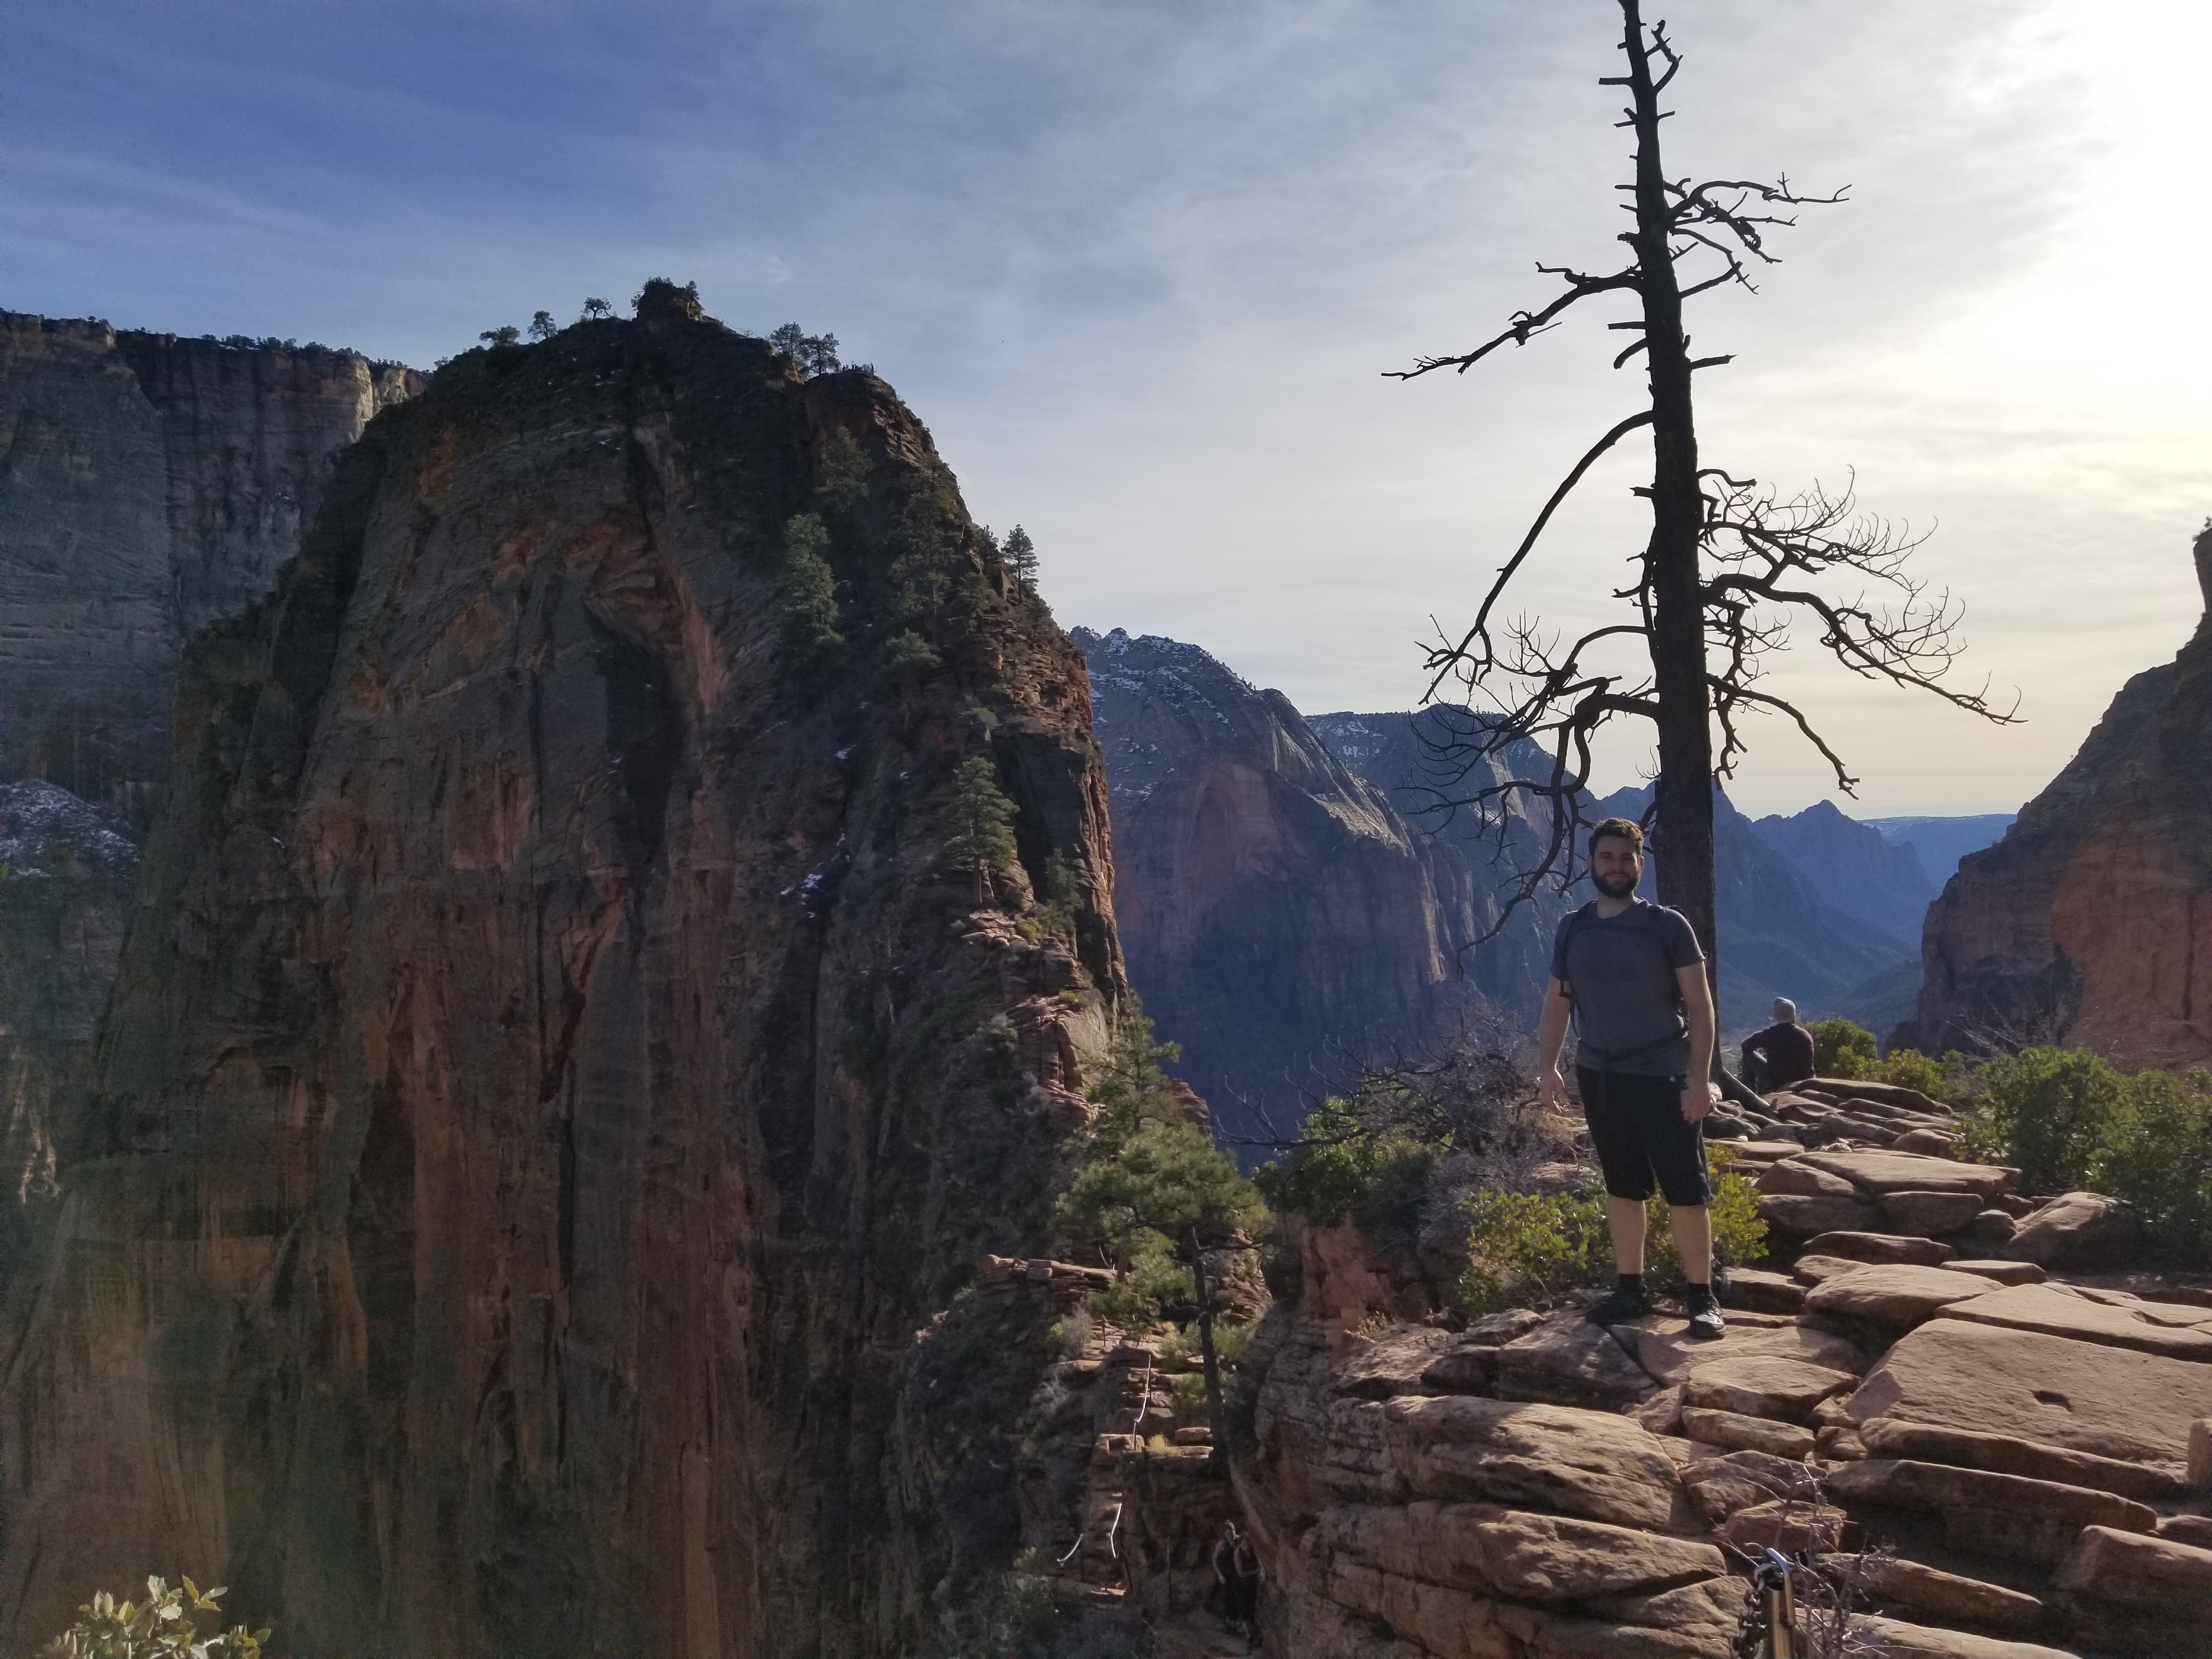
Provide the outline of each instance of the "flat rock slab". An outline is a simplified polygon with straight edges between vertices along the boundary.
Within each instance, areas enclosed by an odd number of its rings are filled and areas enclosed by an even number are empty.
[[[1896,1264],[1941,1267],[1956,1254],[1950,1247],[1929,1238],[1863,1231],[1839,1231],[1812,1237],[1804,1246],[1805,1252],[1873,1264]]]
[[[1606,1328],[1587,1322],[1577,1310],[1552,1315],[1543,1324],[1496,1350],[1495,1390],[1500,1399],[1540,1401],[1616,1410],[1638,1404],[1659,1386]]]
[[[1745,1551],[1779,1550],[1790,1554],[1831,1552],[1838,1548],[1851,1522],[1844,1511],[1829,1505],[1784,1500],[1773,1500],[1735,1511],[1715,1528],[1716,1535]]]
[[[2008,1474],[1908,1460],[1871,1458],[1838,1465],[1826,1477],[1829,1492],[1847,1501],[1881,1504],[1911,1510],[1942,1512],[1957,1509],[1979,1510],[2074,1528],[2098,1525],[2148,1534],[2157,1523],[2157,1513],[2146,1505],[2110,1492]]]
[[[1512,1505],[1540,1507],[1609,1524],[1693,1534],[1701,1529],[1680,1484],[1674,1460],[1659,1439],[1621,1415],[1559,1406],[1450,1396],[1405,1396],[1373,1408],[1383,1413],[1383,1443],[1389,1461],[1413,1495],[1421,1498],[1480,1499]]]
[[[1950,1271],[1972,1273],[2005,1285],[2033,1285],[2043,1283],[2047,1276],[2044,1269],[2033,1263],[1998,1260],[1953,1260],[1944,1264]]]
[[[1859,1349],[1845,1338],[1793,1322],[1766,1328],[1730,1323],[1723,1338],[1718,1341],[1686,1336],[1679,1322],[1654,1319],[1614,1327],[1614,1335],[1631,1348],[1638,1362],[1657,1382],[1670,1385],[1684,1382],[1692,1371],[1718,1361],[1757,1356],[1777,1358],[1855,1375],[1863,1374],[1868,1362]]]
[[[2212,1644],[2212,1551],[2100,1524],[2089,1527],[2054,1577],[2055,1589],[2094,1601],[2184,1617],[2193,1612],[2197,1630]]]
[[[1808,1252],[1799,1256],[1791,1267],[1793,1277],[1808,1287],[1858,1271],[1872,1264],[1858,1260]]]
[[[1858,1562],[1859,1580],[1879,1601],[1950,1620],[2007,1631],[2033,1631],[2042,1622],[2046,1610],[2041,1600],[2018,1591],[1942,1571],[1899,1557],[1870,1555]]]
[[[2037,1333],[1945,1318],[1929,1322],[1899,1340],[1844,1406],[1850,1420],[1861,1425],[1880,1417],[1962,1429],[2124,1460],[2179,1466],[2185,1461],[2192,1421],[2212,1417],[2212,1365]]]
[[[1656,1583],[1723,1576],[1729,1569],[1723,1553],[1709,1543],[1552,1515],[1534,1514],[1489,1504],[1419,1501],[1405,1506],[1345,1506],[1329,1510],[1320,1519],[1326,1546],[1379,1569],[1474,1592],[1543,1604],[1632,1592]]]
[[[1817,1443],[1813,1431],[1792,1424],[1718,1409],[1685,1407],[1680,1413],[1684,1434],[1693,1443],[1729,1451],[1753,1450],[1791,1460],[1801,1460],[1814,1453]]]
[[[1863,1320],[1887,1326],[1911,1327],[1928,1319],[1945,1305],[1990,1294],[1988,1280],[1936,1267],[1900,1265],[1876,1265],[1823,1281],[1808,1295],[1808,1312]]]
[[[2179,1326],[2125,1305],[2112,1305],[2051,1285],[2021,1285],[1942,1308],[1939,1316],[2037,1332],[2185,1359],[2212,1362],[2212,1322]],[[2204,1310],[2182,1310],[2202,1316]]]
[[[1804,1290],[1788,1275],[1758,1269],[1734,1268],[1729,1273],[1729,1311],[1744,1310],[1792,1316],[1802,1309]]]
[[[1776,1354],[1750,1353],[1695,1364],[1690,1370],[1684,1395],[1686,1407],[1705,1408],[1803,1425],[1822,1400],[1855,1387],[1857,1371],[1833,1369]]]
[[[1960,1231],[1983,1212],[1983,1198],[1972,1192],[1893,1191],[1883,1194],[1881,1204],[1889,1224],[1900,1231],[1934,1237]]]
[[[1863,1424],[1857,1432],[1867,1455],[1937,1462],[2105,1491],[2149,1504],[2176,1501],[2189,1494],[2188,1484],[2169,1466],[2134,1462],[1977,1431],[1879,1419]]]
[[[1761,1194],[1792,1194],[1835,1197],[1856,1202],[1857,1191],[1845,1177],[1814,1168],[1794,1157],[1771,1164],[1759,1174],[1755,1185]]]
[[[1334,1370],[1328,1391],[1340,1397],[1380,1400],[1424,1389],[1423,1373],[1456,1339],[1449,1333],[1419,1325],[1391,1326],[1340,1360]]]
[[[1876,1231],[1883,1218],[1878,1207],[1848,1196],[1778,1194],[1764,1195],[1758,1201],[1759,1216],[1772,1231],[1802,1238],[1838,1231]]]
[[[1859,1188],[1881,1195],[1894,1191],[1973,1193],[1985,1199],[1996,1196],[2015,1178],[2014,1172],[1990,1166],[1963,1164],[1948,1159],[1890,1151],[1842,1152],[1806,1152],[1800,1161],[1815,1169],[1844,1177]]]
[[[1868,1617],[1861,1628],[1879,1644],[1874,1649],[1887,1659],[2078,1659],[2073,1652],[2029,1643],[1988,1638],[1960,1632],[1932,1628],[1883,1617]]]

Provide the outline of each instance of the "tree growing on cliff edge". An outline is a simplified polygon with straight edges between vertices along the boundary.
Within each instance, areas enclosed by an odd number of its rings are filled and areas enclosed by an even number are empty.
[[[995,898],[997,880],[1009,878],[1018,866],[1018,847],[1011,827],[1018,810],[1000,787],[995,766],[987,757],[975,756],[962,762],[955,773],[951,812],[951,828],[944,846],[943,860],[950,868],[973,872],[978,902],[990,902]]]
[[[1758,710],[1783,714],[1821,752],[1845,794],[1856,793],[1845,763],[1793,702],[1758,686],[1762,657],[1784,646],[1792,621],[1815,624],[1823,647],[1854,674],[1921,690],[1999,724],[2015,718],[1978,692],[1961,692],[1940,683],[1959,653],[1957,606],[1909,573],[1906,560],[1919,542],[1856,510],[1850,493],[1814,486],[1789,495],[1700,463],[1692,408],[1692,376],[1731,358],[1692,356],[1683,302],[1729,283],[1750,288],[1771,228],[1794,223],[1785,210],[1843,199],[1797,193],[1787,181],[1670,179],[1662,161],[1660,99],[1682,64],[1662,23],[1644,25],[1638,0],[1620,0],[1626,72],[1600,82],[1627,89],[1626,119],[1637,144],[1627,196],[1629,263],[1604,275],[1539,264],[1564,290],[1472,351],[1423,359],[1397,379],[1468,368],[1504,344],[1523,345],[1580,301],[1617,293],[1637,301],[1633,319],[1607,325],[1632,334],[1613,367],[1644,357],[1649,401],[1597,439],[1551,495],[1485,594],[1470,628],[1430,647],[1428,702],[1455,683],[1485,712],[1439,743],[1437,758],[1462,787],[1439,791],[1438,810],[1473,810],[1504,848],[1510,809],[1533,805],[1550,829],[1541,856],[1515,876],[1492,936],[1514,908],[1548,883],[1564,890],[1576,876],[1574,838],[1595,732],[1617,717],[1643,719],[1654,727],[1660,764],[1653,805],[1660,898],[1691,920],[1717,986],[1712,785],[1730,775],[1743,747],[1742,718]],[[1652,434],[1651,530],[1632,580],[1618,592],[1630,614],[1566,644],[1534,619],[1497,620],[1499,603],[1564,500],[1615,443],[1644,428]],[[1524,738],[1537,741],[1551,761],[1543,777],[1513,776],[1509,751]],[[1830,592],[1837,582],[1889,587],[1891,605]]]
[[[1038,560],[1033,540],[1023,526],[1018,523],[1007,537],[1004,549],[1006,562],[1024,590],[1034,594],[1038,572]]]

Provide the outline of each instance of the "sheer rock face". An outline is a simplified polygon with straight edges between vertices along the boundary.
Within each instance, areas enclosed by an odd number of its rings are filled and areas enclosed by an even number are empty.
[[[0,781],[42,777],[141,826],[151,819],[171,758],[170,702],[178,659],[191,633],[266,593],[319,504],[336,459],[379,410],[420,391],[414,372],[332,349],[230,345],[0,311]]]
[[[367,430],[271,599],[197,637],[179,679],[177,761],[98,1054],[96,1091],[47,1274],[1,1356],[4,1646],[42,1639],[88,1591],[159,1570],[219,1582],[297,1653],[856,1655],[913,1649],[1006,1568],[1018,1514],[1002,1419],[946,1403],[1024,1397],[1047,1354],[1036,1331],[962,1346],[927,1335],[984,1248],[1040,1254],[1057,1153],[1054,1101],[1109,1036],[1123,983],[1112,927],[1104,796],[1080,656],[991,561],[921,427],[868,374],[799,381],[765,347],[668,306],[645,320],[584,325],[542,346],[470,354]],[[1020,866],[994,884],[1001,904],[1051,900],[1030,934],[972,921],[979,883],[944,858],[955,770],[986,753],[1019,810]],[[809,658],[794,630],[785,524],[807,510],[827,521],[844,644]]]
[[[1197,647],[1116,630],[1104,635],[1077,629],[1089,663],[1098,732],[1110,778],[1117,848],[1116,909],[1132,977],[1162,1036],[1183,1046],[1182,1069],[1230,1133],[1256,1133],[1255,1105],[1288,1130],[1301,1118],[1299,1089],[1361,1060],[1448,1041],[1478,1000],[1475,985],[1462,973],[1455,952],[1480,932],[1482,901],[1463,857],[1408,828],[1382,792],[1343,763],[1279,692],[1255,689]]]
[[[2203,624],[2173,662],[2130,679],[2069,765],[2027,807],[2000,843],[1965,859],[1929,912],[1923,946],[1924,976],[1915,1036],[1929,1050],[2053,1041],[2094,1048],[2127,1066],[2195,1065],[2212,1059],[2212,635]],[[2212,531],[2196,541],[2200,573],[2212,556]]]

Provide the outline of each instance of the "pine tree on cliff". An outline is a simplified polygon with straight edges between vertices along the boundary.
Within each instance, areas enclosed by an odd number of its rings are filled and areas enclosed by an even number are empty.
[[[1440,792],[1439,811],[1466,809],[1498,823],[1515,807],[1551,827],[1544,855],[1513,878],[1493,935],[1514,907],[1548,884],[1565,890],[1576,876],[1575,835],[1595,732],[1621,715],[1650,722],[1660,758],[1654,803],[1659,898],[1692,921],[1717,987],[1712,787],[1731,773],[1743,747],[1742,716],[1757,710],[1783,714],[1821,752],[1845,794],[1856,793],[1846,765],[1795,705],[1758,684],[1760,658],[1784,644],[1791,620],[1811,621],[1826,650],[1859,677],[1923,690],[1999,724],[2014,719],[1980,692],[1960,692],[1939,683],[1959,653],[1957,607],[1905,568],[1918,540],[1856,510],[1851,494],[1814,485],[1791,496],[1700,463],[1691,391],[1695,373],[1730,362],[1729,356],[1692,356],[1683,302],[1727,283],[1750,287],[1753,265],[1775,262],[1764,244],[1770,228],[1795,222],[1775,210],[1843,200],[1796,193],[1786,181],[1670,179],[1662,161],[1660,99],[1681,65],[1662,24],[1644,26],[1638,0],[1620,0],[1626,72],[1601,82],[1627,89],[1626,119],[1637,143],[1628,196],[1630,263],[1601,276],[1538,265],[1565,289],[1540,310],[1518,312],[1499,335],[1465,354],[1423,359],[1397,379],[1467,368],[1504,344],[1524,345],[1577,301],[1617,293],[1636,302],[1632,319],[1607,325],[1632,334],[1613,367],[1644,359],[1648,405],[1616,423],[1576,463],[1489,586],[1471,628],[1430,649],[1428,701],[1455,683],[1482,713],[1450,726],[1437,755],[1463,787]],[[1536,620],[1493,621],[1502,598],[1565,498],[1617,441],[1647,427],[1653,440],[1650,538],[1624,599],[1630,614],[1565,645]],[[1545,776],[1515,776],[1509,751],[1534,739],[1550,757]],[[1894,605],[1870,606],[1861,590],[1869,581],[1892,589]],[[1848,584],[1849,599],[1822,592],[1823,578]]]
[[[1007,537],[1004,549],[1006,561],[1024,591],[1035,594],[1038,568],[1038,560],[1033,540],[1023,526],[1018,523]]]
[[[956,771],[951,815],[952,828],[945,844],[944,859],[950,868],[973,872],[978,902],[990,902],[996,897],[995,877],[1009,873],[1015,866],[1017,846],[1011,827],[1018,810],[1000,787],[995,766],[988,757],[977,756],[963,761]]]

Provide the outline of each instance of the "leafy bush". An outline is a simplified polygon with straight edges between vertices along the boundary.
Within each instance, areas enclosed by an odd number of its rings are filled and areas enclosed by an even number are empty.
[[[1879,1045],[1875,1035],[1846,1018],[1834,1018],[1814,1022],[1808,1027],[1815,1042],[1815,1071],[1819,1076],[1842,1079],[1870,1079],[1877,1064]]]
[[[1457,1289],[1469,1312],[1483,1313],[1514,1305],[1554,1302],[1576,1289],[1603,1284],[1614,1273],[1604,1192],[1595,1186],[1576,1193],[1541,1195],[1487,1192],[1468,1199],[1470,1264]],[[1766,1255],[1768,1230],[1759,1218],[1754,1183],[1724,1167],[1717,1169],[1710,1212],[1716,1261],[1743,1266]],[[1684,1276],[1680,1258],[1674,1244],[1663,1199],[1655,1195],[1647,1204],[1645,1274],[1651,1279],[1678,1281]]]
[[[2123,1103],[2108,1127],[2091,1176],[2098,1188],[2125,1200],[2135,1209],[2151,1242],[2154,1255],[2172,1264],[2202,1266],[2212,1259],[2212,1076],[2200,1070],[2182,1077],[2154,1070],[2127,1079]]]
[[[50,1644],[45,1652],[52,1659],[209,1659],[218,1653],[227,1659],[256,1659],[270,1630],[250,1631],[243,1624],[219,1632],[219,1619],[203,1630],[201,1614],[219,1615],[217,1598],[228,1592],[222,1586],[201,1592],[188,1577],[181,1577],[179,1588],[171,1588],[158,1576],[147,1579],[148,1597],[143,1602],[120,1601],[102,1590],[80,1609],[79,1620]]]
[[[1916,1050],[1899,1048],[1881,1060],[1873,1072],[1873,1080],[1917,1090],[1931,1099],[1941,1102],[1950,1091],[1950,1079],[1944,1065]]]
[[[2079,1188],[2087,1182],[2102,1145],[2114,1127],[2126,1091],[2126,1079],[2101,1057],[2086,1051],[2037,1047],[1986,1061],[1978,1075],[1979,1105],[1987,1124],[1986,1135],[1969,1134],[1968,1141],[1978,1149],[1989,1139],[2021,1172],[2022,1187],[2031,1194]]]

